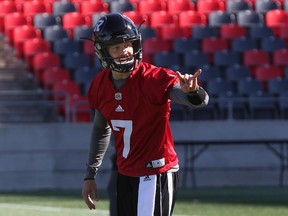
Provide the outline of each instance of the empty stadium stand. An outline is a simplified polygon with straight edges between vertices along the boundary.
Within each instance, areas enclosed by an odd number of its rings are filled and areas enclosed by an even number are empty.
[[[74,101],[84,100],[89,84],[89,80],[101,70],[101,66],[94,52],[92,42],[83,39],[91,36],[95,24],[101,15],[112,12],[119,12],[129,17],[138,25],[142,24],[141,30],[143,43],[143,59],[156,65],[170,68],[174,70],[180,69],[184,73],[192,73],[201,67],[204,72],[198,80],[205,87],[214,84],[221,78],[223,84],[216,88],[208,87],[213,102],[211,111],[207,118],[215,120],[220,116],[234,116],[225,114],[225,104],[220,102],[236,97],[242,97],[240,101],[249,107],[252,100],[258,100],[261,91],[261,101],[267,97],[276,99],[274,114],[270,118],[282,118],[286,115],[280,114],[279,104],[284,104],[285,96],[287,92],[286,88],[276,88],[277,84],[273,84],[277,80],[286,83],[288,77],[286,71],[288,60],[287,48],[288,40],[288,12],[287,1],[273,0],[194,0],[166,0],[158,1],[154,0],[132,1],[127,0],[111,1],[100,0],[70,1],[55,0],[13,1],[2,0],[0,4],[0,31],[10,49],[24,65],[22,70],[33,87],[45,91],[52,91],[52,83],[67,80],[81,85],[80,92],[74,95]],[[177,119],[182,120],[197,119],[196,114],[187,113],[175,106],[177,114],[173,115],[173,120]],[[255,118],[254,109],[247,109],[241,118]],[[225,90],[226,85],[233,85],[233,91],[229,88]],[[238,117],[242,109],[238,102]],[[86,117],[77,120],[86,121],[92,120]],[[54,70],[55,79],[48,74]],[[1,61],[5,63],[5,56],[1,56]],[[56,77],[56,71],[61,71]],[[0,72],[7,75],[9,72]]]
[[[39,87],[38,81],[35,78],[29,71],[24,61],[18,58],[17,51],[8,44],[8,40],[2,33],[0,36],[0,54],[1,52],[0,61],[0,123],[28,123],[51,122],[63,121],[59,115],[57,109],[57,104],[53,101],[49,100],[49,95]]]

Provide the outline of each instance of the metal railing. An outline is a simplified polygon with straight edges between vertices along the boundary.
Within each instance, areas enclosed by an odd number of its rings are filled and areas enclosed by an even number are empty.
[[[40,89],[38,90],[18,90],[0,91],[0,119],[4,117],[8,118],[9,115],[11,115],[11,123],[13,123],[13,115],[20,115],[19,117],[25,115],[33,115],[33,113],[29,112],[29,109],[33,109],[35,111],[39,110],[41,116],[41,109],[44,109],[43,114],[43,122],[59,121],[63,121],[68,123],[70,122],[69,118],[70,106],[70,97],[67,93],[63,92],[59,92],[45,91]],[[55,114],[49,117],[45,119],[45,107],[49,113],[49,110]],[[65,116],[63,116],[63,120],[59,112],[59,107],[63,107],[65,111]],[[62,98],[62,100],[56,100],[52,99],[56,96]],[[9,124],[9,119],[5,121]]]
[[[58,118],[52,119],[45,119],[48,121],[60,121],[68,123],[73,123],[77,122],[77,115],[80,113],[90,116],[91,122],[93,118],[93,112],[89,108],[87,100],[74,100],[72,104],[70,95],[65,92],[58,92],[39,89],[40,90],[30,90],[0,91],[0,115],[7,115],[11,109],[12,116],[14,108],[14,114],[18,107],[20,116],[26,114],[22,111],[26,108],[31,107],[36,109],[46,107],[54,110]],[[262,110],[271,115],[270,119],[288,119],[288,97],[231,97],[223,98],[211,97],[208,107],[199,108],[206,112],[206,109],[210,109],[215,115],[214,117],[208,120],[240,120],[237,117],[237,113],[241,115],[240,119],[246,120],[257,119],[261,119],[261,115],[257,116]],[[198,109],[188,109],[187,107],[183,107],[183,112],[192,112]],[[193,120],[190,118],[185,118],[182,120]]]

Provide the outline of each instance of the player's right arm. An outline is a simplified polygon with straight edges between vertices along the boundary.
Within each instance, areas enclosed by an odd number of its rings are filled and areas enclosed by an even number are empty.
[[[93,124],[91,137],[90,142],[90,146],[88,159],[86,172],[85,174],[84,181],[82,189],[82,196],[89,209],[95,209],[95,204],[93,203],[93,199],[97,199],[97,188],[95,180],[95,175],[101,164],[104,156],[109,144],[111,135],[111,129],[106,120],[100,112],[96,109]]]

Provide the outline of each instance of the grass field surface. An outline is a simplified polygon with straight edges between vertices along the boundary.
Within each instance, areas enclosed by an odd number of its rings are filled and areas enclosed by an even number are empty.
[[[176,216],[283,216],[288,215],[288,188],[284,187],[266,188],[203,188],[180,190],[173,215]],[[0,216],[76,216],[87,216],[91,215],[102,216],[109,216],[108,206],[109,204],[105,192],[100,192],[100,201],[96,203],[98,209],[94,210],[87,209],[85,204],[82,200],[80,191],[36,191],[32,192],[4,192],[0,193]]]

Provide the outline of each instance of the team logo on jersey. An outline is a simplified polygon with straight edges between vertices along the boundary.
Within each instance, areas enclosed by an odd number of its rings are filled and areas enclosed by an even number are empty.
[[[115,112],[124,112],[124,110],[121,105],[118,105],[115,110]]]
[[[115,99],[118,100],[122,100],[122,93],[121,92],[117,92],[116,94],[115,92]]]
[[[151,181],[151,179],[148,175],[144,177],[143,181]]]

